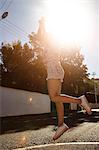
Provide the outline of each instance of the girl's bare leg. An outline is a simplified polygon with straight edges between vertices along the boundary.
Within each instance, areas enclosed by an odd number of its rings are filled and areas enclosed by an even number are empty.
[[[61,92],[61,80],[49,79],[47,82],[48,86],[48,90],[50,98],[54,103],[55,101],[56,107],[58,118],[58,128],[54,136],[53,135],[53,140],[55,140],[59,138],[63,133],[69,129],[69,128],[64,122],[64,108],[63,103],[75,103],[80,104],[82,103],[81,98],[72,97],[67,95],[64,96],[60,94]],[[86,102],[84,105],[86,106]],[[84,100],[85,102],[85,97]]]
[[[61,87],[62,85],[61,80],[49,79],[47,82],[49,95],[52,101],[55,102],[57,112],[58,118],[58,126],[61,126],[63,124],[64,120],[64,107],[63,103],[72,103],[70,102],[74,103],[72,102],[80,104],[82,102],[77,98],[71,97],[67,95],[65,96],[60,96],[61,92]]]
[[[56,108],[58,119],[58,126],[61,126],[63,124],[64,120],[64,106],[62,102],[55,102]],[[53,83],[51,88],[50,86],[51,89],[50,90],[54,92],[52,93],[56,93],[58,95],[62,94],[61,93],[61,82],[57,82],[59,83],[53,85]],[[48,90],[49,90],[49,89],[48,88]],[[49,96],[50,96],[50,95],[49,94]]]
[[[57,102],[55,103],[57,112],[58,122],[58,126],[61,126],[64,122],[64,107],[63,103],[59,102]]]
[[[74,103],[81,104],[81,100],[78,98],[66,95],[64,96],[60,95],[59,92],[58,92],[61,85],[61,80],[55,79],[49,79],[47,82],[48,89],[49,95],[52,101],[56,103],[56,102],[59,103],[57,102],[66,103]]]

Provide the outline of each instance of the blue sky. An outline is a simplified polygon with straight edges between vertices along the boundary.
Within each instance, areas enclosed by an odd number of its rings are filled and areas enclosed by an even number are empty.
[[[27,35],[34,31],[34,32],[37,31],[38,23],[39,18],[42,16],[46,16],[47,2],[49,0],[0,0],[0,16],[5,12],[3,11],[8,11],[9,13],[8,17],[3,20],[0,21],[0,43],[5,41],[7,42],[11,42],[19,39],[23,42],[27,42],[28,40]],[[89,73],[92,74],[92,72],[96,72],[96,77],[99,78],[99,1],[97,0],[78,0],[76,1],[80,1],[82,6],[86,7],[86,10],[85,15],[87,16],[89,12],[89,18],[87,18],[87,20],[89,19],[89,25],[87,21],[87,30],[85,31],[89,30],[85,39],[85,40],[82,45],[83,49],[82,50],[82,54],[84,55],[85,59],[85,64],[87,64],[88,70]],[[83,22],[83,25],[86,25],[86,22]],[[54,3],[55,0],[53,0]],[[67,1],[69,0],[64,0]],[[77,0],[73,0],[75,1]],[[91,23],[92,21],[92,25]]]

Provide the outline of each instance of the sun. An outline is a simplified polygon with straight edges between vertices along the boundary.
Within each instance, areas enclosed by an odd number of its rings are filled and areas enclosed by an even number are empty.
[[[89,14],[87,9],[85,5],[81,3],[81,0],[47,0],[46,5],[46,30],[52,34],[57,40],[59,42],[63,44],[64,43],[82,43],[86,38],[86,36],[88,36],[90,31],[89,27],[92,23],[90,17],[91,14]]]

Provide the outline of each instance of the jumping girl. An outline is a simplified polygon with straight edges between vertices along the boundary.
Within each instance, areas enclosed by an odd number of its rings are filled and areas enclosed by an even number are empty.
[[[47,81],[48,93],[51,100],[51,101],[55,103],[58,117],[58,127],[56,132],[54,136],[53,137],[54,140],[58,139],[65,131],[69,129],[69,128],[64,122],[64,103],[76,103],[84,108],[88,114],[90,114],[92,113],[87,100],[85,96],[83,95],[78,98],[66,95],[64,96],[61,95],[61,90],[62,84],[64,77],[64,71],[61,65],[60,61],[60,57],[58,53],[58,48],[51,38],[51,37],[48,36],[45,30],[45,22],[43,17],[39,22],[39,28],[37,34],[38,37],[41,42],[41,46],[42,44],[44,49],[43,51],[44,57],[44,62],[46,63],[47,75]]]

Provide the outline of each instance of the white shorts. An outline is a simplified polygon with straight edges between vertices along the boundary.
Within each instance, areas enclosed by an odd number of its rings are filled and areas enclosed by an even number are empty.
[[[62,83],[63,81],[64,75],[64,71],[59,61],[58,63],[56,62],[49,62],[47,65],[47,76],[46,80],[51,79],[60,79],[61,81]]]

